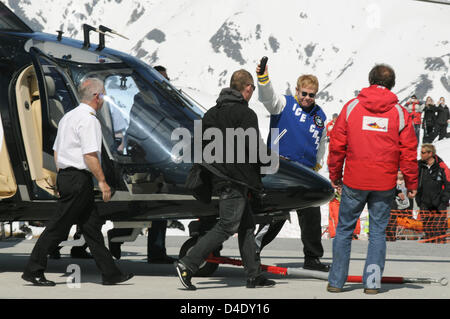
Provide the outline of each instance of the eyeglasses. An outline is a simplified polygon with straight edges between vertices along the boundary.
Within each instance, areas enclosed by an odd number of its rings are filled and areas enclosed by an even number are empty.
[[[316,94],[314,93],[310,93],[303,91],[302,90],[301,95],[304,97],[309,96],[311,98],[315,98]]]
[[[97,96],[101,99],[104,98],[105,94],[103,93],[95,93],[92,95]]]
[[[430,151],[421,151],[421,155],[422,154],[430,153]]]
[[[247,84],[251,86],[253,91],[256,89],[255,85],[253,84]]]

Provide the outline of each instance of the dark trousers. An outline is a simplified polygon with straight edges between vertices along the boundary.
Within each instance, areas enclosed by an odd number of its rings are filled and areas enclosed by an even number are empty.
[[[321,216],[320,207],[308,207],[308,208],[297,210],[298,219],[301,232],[301,238],[303,245],[303,250],[305,257],[319,258],[323,256],[324,250],[321,241],[322,232],[321,227]],[[260,240],[261,243],[258,251],[262,251],[263,247],[270,243],[278,234],[281,230],[286,220],[282,220],[269,224],[268,230],[266,227],[266,233],[259,237],[260,231],[264,232],[264,227],[267,225],[260,225],[257,236]]]
[[[166,256],[166,249],[165,244],[167,224],[167,220],[156,220],[152,221],[152,225],[149,229],[148,234],[147,246],[148,250],[148,258],[156,258],[154,259],[162,258]]]
[[[435,128],[433,126],[429,125],[424,128],[423,142],[421,143],[432,143],[434,140],[436,136]]]
[[[219,220],[212,229],[199,239],[195,246],[180,261],[194,273],[198,270],[199,266],[209,255],[212,252],[222,245],[224,241],[237,232],[239,248],[247,278],[256,278],[260,273],[260,260],[256,253],[256,247],[254,235],[255,225],[251,209],[246,196],[247,192],[236,186],[227,186],[219,191]]]
[[[439,136],[439,138],[437,139],[441,140],[447,137],[447,123],[445,124],[437,124],[437,132]]]
[[[87,243],[86,243],[81,246],[73,246],[71,249],[71,254],[75,251],[85,251],[88,247]],[[73,240],[77,240],[80,239],[82,234],[80,229],[77,225],[76,231],[73,237],[75,239]],[[55,250],[49,253],[49,255],[55,254],[59,253],[62,248],[63,248],[62,246],[58,246]]]
[[[75,223],[79,226],[94,259],[104,278],[109,278],[121,275],[120,271],[115,264],[109,250],[105,247],[104,240],[101,230],[104,220],[99,216],[95,206],[93,187],[92,175],[85,171],[80,171],[75,170],[60,170],[57,177],[57,185],[60,196],[58,203],[57,212],[48,223],[44,231],[39,238],[32,252],[24,273],[35,275],[40,275],[44,273],[47,265],[47,256],[49,252],[54,251],[60,242],[66,239],[71,228]]]

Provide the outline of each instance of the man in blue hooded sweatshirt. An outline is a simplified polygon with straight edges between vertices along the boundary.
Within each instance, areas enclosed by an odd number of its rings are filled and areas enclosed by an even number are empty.
[[[326,135],[324,131],[325,127],[326,116],[320,106],[316,104],[315,100],[319,85],[317,78],[313,75],[303,75],[298,78],[295,96],[289,95],[280,95],[276,94],[269,79],[267,65],[263,75],[259,75],[260,67],[259,64],[256,70],[258,77],[258,85],[259,99],[271,115],[270,122],[270,128],[278,128],[280,133],[278,137],[269,137],[268,144],[278,143],[280,157],[299,163],[316,171],[321,169],[326,146]],[[323,247],[321,241],[321,216],[320,207],[310,207],[303,209],[297,210],[305,259],[303,268],[328,272],[329,265],[322,264],[319,258],[323,256]],[[257,244],[261,250],[266,245],[276,236],[281,229],[285,221],[283,221],[261,226],[256,237]]]

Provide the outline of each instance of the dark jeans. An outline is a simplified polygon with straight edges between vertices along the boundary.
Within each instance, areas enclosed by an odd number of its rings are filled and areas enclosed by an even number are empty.
[[[374,191],[354,189],[344,185],[342,191],[336,235],[333,241],[333,260],[328,279],[330,286],[338,288],[342,288],[347,280],[349,268],[353,233],[361,213],[367,202],[369,213],[369,242],[367,250],[367,256],[363,273],[363,284],[365,288],[378,289],[381,287],[381,280],[385,265],[386,253],[386,227],[388,223],[390,215],[391,205],[395,195],[395,190],[381,191]]]
[[[83,171],[75,170],[60,170],[57,177],[57,186],[60,194],[57,211],[47,225],[44,231],[39,238],[32,252],[24,273],[38,276],[43,274],[47,265],[47,255],[56,249],[60,242],[66,239],[72,225],[77,224],[82,232],[94,259],[104,278],[112,278],[122,274],[115,264],[109,250],[105,247],[103,235],[101,231],[104,220],[99,216],[95,206],[94,197],[92,175]]]
[[[254,235],[255,224],[250,206],[247,199],[247,191],[243,192],[239,187],[231,185],[223,188],[219,191],[219,219],[213,228],[200,238],[196,244],[181,261],[189,269],[195,273],[198,269],[200,264],[208,257],[210,253],[217,249],[224,241],[237,232],[240,254],[242,258],[244,269],[248,278],[256,278],[260,273],[260,261],[256,253],[256,247]]]
[[[324,250],[321,241],[322,232],[321,231],[321,216],[320,207],[309,207],[297,211],[298,219],[301,232],[301,238],[303,245],[303,250],[305,257],[319,258],[323,256]],[[260,251],[276,237],[281,230],[286,220],[282,220],[280,221],[276,221],[267,226],[268,225],[260,225],[257,235],[257,245]]]
[[[417,141],[419,144],[420,138],[420,126],[422,125],[418,124],[414,124],[413,127],[414,125],[415,136],[416,134]]]

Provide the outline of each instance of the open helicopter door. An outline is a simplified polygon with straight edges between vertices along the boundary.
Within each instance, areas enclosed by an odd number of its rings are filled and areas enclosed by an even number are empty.
[[[30,176],[29,191],[31,200],[55,199],[56,193],[56,167],[52,148],[56,136],[58,124],[64,113],[72,109],[78,104],[69,78],[61,68],[49,57],[42,53],[39,49],[31,48],[30,53],[34,63],[22,71],[18,78],[16,85],[16,94],[18,113],[23,143],[25,151],[27,164],[24,168],[29,171]]]
[[[14,196],[17,190],[17,186],[14,175],[4,136],[1,115],[0,116],[0,199],[8,198]]]

